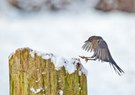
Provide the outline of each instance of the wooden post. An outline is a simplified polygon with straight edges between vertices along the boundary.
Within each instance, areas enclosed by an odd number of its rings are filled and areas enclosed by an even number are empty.
[[[58,71],[56,68],[54,64],[51,60],[51,58],[47,59],[45,59],[37,53],[29,54],[34,50],[32,50],[28,48],[22,48],[24,49],[20,49],[16,50],[14,54],[10,56],[9,61],[9,66],[10,84],[10,95],[87,95],[87,79],[85,74],[82,70],[83,66],[78,62],[76,65],[76,70],[72,73],[69,74],[65,68],[65,66],[62,66]]]

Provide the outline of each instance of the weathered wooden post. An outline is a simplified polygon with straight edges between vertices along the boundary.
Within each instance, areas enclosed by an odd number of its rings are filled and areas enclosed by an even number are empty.
[[[87,82],[86,73],[85,69],[80,62],[79,59],[73,59],[67,60],[63,58],[57,57],[52,54],[45,54],[34,51],[28,48],[23,48],[15,51],[15,53],[10,56],[9,60],[9,64],[10,84],[10,95],[87,95]]]

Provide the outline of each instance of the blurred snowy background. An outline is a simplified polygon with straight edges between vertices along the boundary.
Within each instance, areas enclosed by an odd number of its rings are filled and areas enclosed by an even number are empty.
[[[0,95],[9,95],[9,79],[8,60],[8,56],[14,51],[18,48],[29,47],[35,50],[54,53],[56,55],[62,56],[67,58],[74,57],[78,57],[78,55],[84,55],[88,56],[91,54],[82,50],[81,47],[87,38],[92,35],[100,35],[105,39],[108,44],[113,57],[119,66],[124,70],[125,70],[125,74],[121,77],[116,74],[110,67],[108,63],[101,63],[97,61],[95,62],[91,61],[86,64],[82,60],[83,65],[87,68],[88,72],[88,95],[135,95],[135,60],[134,62],[135,56],[135,14],[124,13],[116,11],[107,13],[100,12],[93,9],[98,0],[86,0],[85,4],[82,6],[81,0],[75,0],[72,6],[65,10],[57,11],[51,11],[43,10],[39,12],[23,12],[7,4],[6,0],[0,0]],[[92,1],[89,3],[86,1]]]

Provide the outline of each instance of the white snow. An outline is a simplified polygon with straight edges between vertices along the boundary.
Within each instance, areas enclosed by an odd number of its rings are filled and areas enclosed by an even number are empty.
[[[61,68],[62,67],[63,67],[66,61],[65,60],[63,57],[57,57],[54,61],[54,57],[52,61],[54,63],[56,70],[60,70]]]
[[[82,73],[82,72],[80,71],[78,72],[81,77]]]
[[[41,88],[36,89],[32,87],[30,88],[31,92],[32,92],[36,94],[40,93],[43,89],[44,88],[39,87]]]
[[[66,71],[70,74],[76,71],[76,63],[75,65],[73,61],[75,60],[70,60],[72,61],[66,61],[65,63],[65,67]]]
[[[81,64],[80,65],[79,75],[82,75],[80,73],[86,74],[87,76],[87,71],[83,66],[79,59],[73,58],[67,59],[63,57],[54,55],[55,54],[49,53],[45,53],[33,50],[31,50],[30,53],[33,58],[35,54],[35,53],[39,56],[40,56],[44,59],[51,59],[52,63],[55,65],[55,69],[58,70],[59,70],[63,67],[65,67],[65,69],[67,72],[67,73],[71,74],[75,72],[76,70],[77,64]]]
[[[40,77],[39,79],[35,81],[36,83],[40,81]]]
[[[53,13],[49,12],[45,13],[29,14],[22,13],[10,7],[5,2],[8,0],[0,0],[0,58],[0,75],[2,75],[0,78],[0,95],[9,95],[9,73],[8,58],[9,54],[18,48],[23,47],[29,47],[35,50],[38,50],[44,52],[51,52],[58,56],[62,56],[65,58],[77,57],[80,55],[90,56],[91,54],[82,50],[81,48],[84,42],[89,36],[94,35],[99,35],[103,37],[106,41],[108,45],[111,52],[112,56],[120,67],[125,71],[124,75],[120,77],[111,69],[108,63],[103,63],[96,61],[90,61],[86,63],[81,59],[83,65],[88,71],[88,77],[87,81],[88,87],[88,95],[99,95],[102,93],[105,95],[135,95],[135,63],[134,59],[135,51],[135,43],[134,45],[135,37],[135,14],[130,14],[118,12],[110,13],[102,13],[91,10],[89,11],[85,11],[80,5],[78,10],[84,10],[80,11],[56,12]],[[53,62],[57,59],[54,56],[50,58]]]
[[[59,95],[63,95],[63,91],[61,90],[59,90]]]
[[[8,57],[8,59],[10,59],[14,53],[13,51]]]
[[[44,59],[50,59],[50,56],[47,54],[43,54],[42,57]]]
[[[53,62],[55,66],[56,70],[62,69],[60,68],[64,66],[68,74],[69,73],[70,74],[75,72],[76,70],[76,62],[74,65],[75,60],[73,59],[68,59],[68,60],[62,57],[57,57],[59,58],[55,58],[57,59]],[[80,62],[80,64],[81,64],[81,63]]]
[[[35,52],[31,50],[30,53],[31,57],[34,58],[35,54]]]

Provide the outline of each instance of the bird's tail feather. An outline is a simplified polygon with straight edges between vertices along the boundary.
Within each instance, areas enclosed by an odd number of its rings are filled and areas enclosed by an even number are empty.
[[[121,76],[122,73],[126,73],[116,64],[116,62],[112,59],[110,64],[113,68],[117,74]]]

